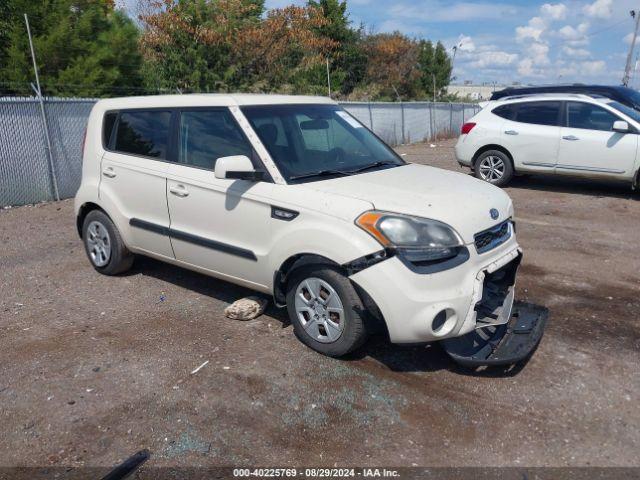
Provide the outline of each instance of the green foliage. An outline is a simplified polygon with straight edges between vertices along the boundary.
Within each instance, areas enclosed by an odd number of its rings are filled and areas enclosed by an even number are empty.
[[[362,25],[354,26],[349,18],[347,0],[307,0],[307,5],[265,10],[264,0],[140,0],[140,24],[136,23],[124,13],[115,9],[114,0],[0,0],[0,94],[33,94],[30,85],[34,78],[23,12],[29,16],[44,95],[102,97],[183,91],[188,92],[245,91],[327,95],[327,62],[328,60],[332,93],[335,98],[362,100],[402,100],[447,98],[445,88],[451,76],[451,60],[442,43],[410,38],[398,32],[387,34],[366,34]]]
[[[442,98],[446,93],[445,88],[449,83],[452,70],[452,63],[442,43],[438,41],[435,47],[435,49],[431,41],[422,40],[418,43],[419,49],[419,53],[418,58],[420,74],[420,83],[423,91],[428,98],[433,98],[435,93],[435,98]]]
[[[115,10],[112,0],[56,0],[49,2],[37,2],[21,0],[10,0],[9,14],[5,21],[8,25],[6,32],[8,45],[3,63],[0,67],[0,81],[5,92],[32,94],[29,83],[34,81],[28,38],[22,12],[28,13],[40,75],[43,93],[47,95],[108,96],[135,93],[143,85],[140,70],[142,59],[137,46],[138,30],[134,23],[123,13]]]

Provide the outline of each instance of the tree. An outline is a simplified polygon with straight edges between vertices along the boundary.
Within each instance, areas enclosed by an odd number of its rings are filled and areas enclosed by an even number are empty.
[[[420,73],[420,83],[425,94],[430,98],[437,98],[444,95],[446,87],[449,83],[452,70],[452,63],[442,43],[438,41],[435,47],[435,49],[431,41],[420,40],[419,45],[419,54],[418,58]]]
[[[331,53],[330,59],[332,90],[337,90],[346,95],[350,93],[365,78],[367,59],[362,49],[362,44],[361,40],[363,35],[362,27],[355,29],[351,28],[351,22],[347,13],[347,0],[309,0],[308,5],[320,11],[326,22],[316,30],[323,37],[329,39],[337,45]]]
[[[333,42],[318,35],[317,30],[325,21],[315,8],[293,6],[269,10],[264,18],[260,18],[262,2],[242,0],[154,0],[155,7],[141,18],[145,26],[141,44],[150,69],[154,74],[151,80],[166,88],[179,88],[183,91],[223,91],[238,90],[261,91],[304,91],[306,74],[321,64],[329,51],[335,46]]]
[[[368,66],[366,76],[366,82],[378,86],[377,97],[383,99],[398,99],[407,100],[415,98],[419,95],[421,88],[420,82],[421,78],[418,68],[418,57],[419,51],[417,42],[398,32],[390,33],[368,35],[365,40],[365,50],[368,60]]]
[[[139,73],[142,59],[137,46],[138,31],[134,23],[123,13],[115,10],[113,0],[59,0],[48,2],[34,2],[23,0],[10,0],[10,15],[8,19],[7,46],[4,64],[0,66],[0,81],[7,85],[10,92],[25,94],[33,93],[28,85],[33,79],[30,49],[22,12],[28,13],[43,91],[47,95],[111,96],[138,92],[142,85],[142,79]]]

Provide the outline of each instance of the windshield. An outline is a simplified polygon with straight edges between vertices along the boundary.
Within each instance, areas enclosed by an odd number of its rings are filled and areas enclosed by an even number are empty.
[[[287,182],[319,180],[334,176],[349,175],[361,172],[393,167],[406,164],[391,149],[355,119],[339,107],[334,105],[301,105],[276,105],[243,107],[242,111],[265,146]]]
[[[640,112],[632,108],[615,101],[613,102],[609,102],[608,105],[623,113],[637,122],[640,122]]]

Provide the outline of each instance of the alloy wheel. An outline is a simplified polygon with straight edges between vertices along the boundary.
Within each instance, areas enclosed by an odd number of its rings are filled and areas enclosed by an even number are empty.
[[[505,164],[503,160],[499,157],[493,155],[489,155],[481,160],[479,167],[480,176],[484,180],[492,183],[498,181],[504,176],[505,172]]]

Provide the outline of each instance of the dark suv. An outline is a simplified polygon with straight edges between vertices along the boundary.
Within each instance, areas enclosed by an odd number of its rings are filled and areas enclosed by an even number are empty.
[[[640,111],[640,92],[630,88],[623,86],[586,85],[582,84],[570,84],[566,85],[550,85],[542,86],[510,87],[493,93],[490,100],[497,100],[504,97],[511,96],[536,94],[545,93],[571,93],[582,94],[606,97]]]

